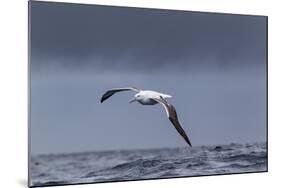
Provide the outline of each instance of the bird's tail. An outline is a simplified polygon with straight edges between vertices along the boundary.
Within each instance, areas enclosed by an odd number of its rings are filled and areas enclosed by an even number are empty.
[[[165,98],[172,98],[172,96],[167,94],[162,94],[162,97]]]

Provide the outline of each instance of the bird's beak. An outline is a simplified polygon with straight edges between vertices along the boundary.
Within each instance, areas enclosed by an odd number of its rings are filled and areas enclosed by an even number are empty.
[[[131,103],[137,101],[134,97],[133,99],[128,102]]]

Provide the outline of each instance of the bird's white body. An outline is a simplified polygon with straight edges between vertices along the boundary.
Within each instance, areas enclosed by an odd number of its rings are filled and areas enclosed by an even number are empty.
[[[167,98],[171,98],[172,96],[165,94],[154,91],[148,90],[141,90],[141,91],[136,94],[135,93],[134,99],[129,102],[131,102],[138,101],[140,104],[145,105],[153,105],[159,103],[156,101],[152,99],[155,98],[160,99],[161,97],[165,99]]]

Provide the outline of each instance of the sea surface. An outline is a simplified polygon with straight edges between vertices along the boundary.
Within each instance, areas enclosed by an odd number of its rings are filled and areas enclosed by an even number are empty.
[[[30,166],[31,182],[31,186],[39,186],[101,182],[146,179],[164,178],[222,174],[224,174],[267,171],[267,152],[266,143],[256,143],[254,144],[236,144],[213,146],[206,146],[194,147],[153,149],[141,150],[99,151],[101,152],[87,152],[63,154],[53,154],[32,156]]]

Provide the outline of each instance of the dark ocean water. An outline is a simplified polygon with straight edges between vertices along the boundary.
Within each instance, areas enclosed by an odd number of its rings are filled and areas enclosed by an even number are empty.
[[[235,144],[215,146],[205,146],[189,148],[188,147],[182,148],[151,149],[147,150],[128,150],[114,151],[92,152],[87,152],[67,154],[56,154],[32,156],[30,165],[31,181],[31,186],[57,185],[93,182],[99,182],[127,180],[176,177],[189,176],[208,175],[267,171],[267,152],[266,143],[260,143],[258,144]]]

